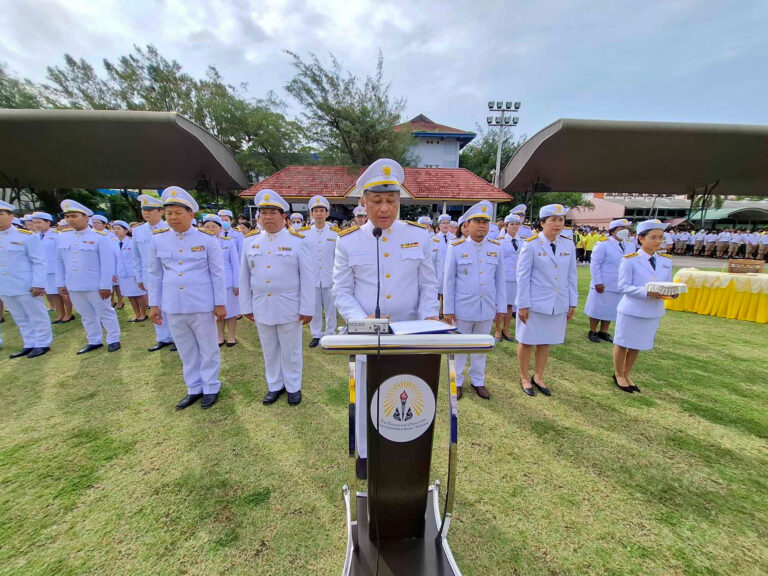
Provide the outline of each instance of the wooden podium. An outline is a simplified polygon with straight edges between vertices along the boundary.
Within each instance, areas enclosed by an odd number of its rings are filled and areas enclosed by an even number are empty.
[[[354,468],[357,451],[355,432],[356,402],[367,405],[368,492],[356,492],[354,503],[349,486],[342,487],[347,515],[348,542],[343,570],[343,576],[461,575],[446,540],[453,511],[456,480],[458,428],[454,354],[489,352],[495,343],[491,335],[465,335],[452,333],[417,335],[343,335],[322,337],[320,344],[325,353],[347,355],[349,364],[349,454]],[[447,355],[450,421],[449,464],[445,502],[442,515],[439,508],[439,481],[429,485],[435,413],[442,355]],[[355,396],[355,356],[366,356],[366,394],[361,399]]]

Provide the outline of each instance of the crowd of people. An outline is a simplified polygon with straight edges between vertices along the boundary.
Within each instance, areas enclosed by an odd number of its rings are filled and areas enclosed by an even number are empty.
[[[613,220],[606,229],[565,227],[566,207],[555,203],[541,208],[536,221],[526,221],[526,205],[515,206],[505,218],[492,223],[493,205],[487,201],[478,202],[455,221],[445,214],[412,222],[398,220],[402,167],[386,158],[372,164],[356,182],[363,195],[352,222],[329,223],[330,203],[320,195],[310,198],[307,216],[293,211],[276,190],[262,190],[254,200],[259,213],[254,223],[225,209],[198,217],[199,204],[186,190],[171,185],[158,197],[142,194],[138,199],[144,222],[111,221],[72,199],[61,202],[62,221],[43,211],[14,219],[15,206],[0,201],[0,297],[20,329],[24,347],[10,356],[36,358],[51,351],[53,324],[72,322],[78,312],[87,342],[76,354],[87,354],[106,345],[109,353],[120,350],[121,329],[116,312],[127,298],[134,313],[130,322],[152,321],[156,332],[149,353],[168,347],[180,353],[187,393],[175,407],[182,410],[200,400],[203,408],[211,408],[219,398],[220,347],[237,345],[238,318],[255,323],[264,357],[267,392],[261,401],[268,406],[285,394],[290,405],[301,403],[302,361],[302,325],[309,324],[313,349],[324,335],[337,332],[337,311],[346,321],[373,316],[379,284],[381,315],[392,320],[440,319],[467,335],[493,333],[497,342],[516,342],[522,392],[529,396],[552,394],[545,375],[550,347],[562,343],[578,302],[577,262],[589,263],[592,278],[584,312],[590,318],[589,341],[614,343],[614,384],[627,393],[641,392],[631,375],[639,350],[650,350],[665,307],[659,296],[646,290],[647,282],[672,280],[671,251],[736,255],[744,244],[744,255],[765,257],[768,235],[739,231],[701,232],[671,231],[658,220],[647,220],[634,226],[626,219]],[[485,354],[456,356],[456,381],[460,398],[467,378],[479,398],[491,398],[485,383]],[[365,357],[360,357],[355,373],[359,394],[365,395]],[[52,323],[42,296],[56,313]]]

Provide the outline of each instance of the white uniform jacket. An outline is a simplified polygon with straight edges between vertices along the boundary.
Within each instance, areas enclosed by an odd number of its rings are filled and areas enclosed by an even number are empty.
[[[492,320],[497,313],[506,313],[507,309],[504,260],[500,243],[487,237],[478,243],[468,238],[457,240],[451,243],[446,258],[443,293],[444,314],[452,314],[461,320],[476,322]]]
[[[29,295],[32,287],[45,288],[47,272],[43,249],[39,236],[29,231],[17,228],[12,225],[7,229],[0,232],[0,295],[7,296]]]
[[[622,260],[619,270],[618,284],[623,296],[618,306],[617,311],[623,314],[644,318],[653,318],[665,316],[665,305],[663,300],[651,299],[647,297],[646,283],[651,282],[670,282],[672,277],[672,257],[656,252],[655,257],[656,266],[654,270],[650,263],[650,257],[645,251],[640,251],[626,255]]]
[[[335,248],[339,230],[338,228],[333,227],[326,223],[322,229],[319,229],[314,225],[302,228],[300,232],[304,237],[305,242],[308,246],[314,271],[314,287],[330,288],[332,285],[333,269],[335,253]]]
[[[590,265],[591,279],[590,286],[595,286],[601,284],[605,286],[605,290],[611,292],[619,292],[618,283],[618,275],[619,267],[625,255],[625,250],[623,244],[612,237],[603,242],[599,242],[594,248]]]
[[[578,303],[577,274],[575,246],[572,240],[560,236],[555,239],[555,250],[553,254],[550,243],[543,234],[536,234],[525,242],[518,258],[517,271],[517,295],[515,304],[517,309],[528,308],[535,312],[554,315],[566,313],[570,307],[575,307]]]
[[[381,293],[380,306],[382,316],[395,321],[423,319],[439,316],[437,280],[432,257],[430,236],[423,226],[403,221],[395,221],[389,229],[383,231],[379,244]],[[360,228],[354,227],[342,232],[337,241],[333,279],[333,294],[337,308],[346,320],[366,318],[374,313],[376,305],[377,277],[376,258],[377,242],[372,233],[373,223],[369,221]]]
[[[149,277],[149,306],[159,306],[165,314],[191,314],[212,312],[216,305],[226,306],[226,280],[221,251],[218,238],[203,230],[192,227],[184,233],[178,233],[168,228],[160,229],[153,233],[150,254]]]
[[[309,245],[299,233],[282,229],[273,235],[263,231],[250,233],[244,238],[240,276],[240,310],[242,314],[253,314],[256,324],[277,325],[298,321],[300,315],[313,316],[315,306],[314,271],[311,261]]]
[[[100,232],[87,227],[84,231],[66,230],[59,233],[58,242],[58,260],[56,277],[57,287],[65,287],[70,291],[87,291],[112,290],[112,279],[116,274],[117,253],[112,239],[104,232]]]

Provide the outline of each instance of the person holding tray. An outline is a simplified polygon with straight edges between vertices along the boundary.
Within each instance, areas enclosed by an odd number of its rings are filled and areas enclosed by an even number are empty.
[[[655,335],[661,319],[665,313],[665,306],[663,300],[671,297],[649,289],[648,284],[658,282],[671,282],[673,268],[670,256],[659,252],[664,240],[664,231],[668,225],[656,219],[641,222],[637,226],[638,251],[625,255],[619,267],[618,280],[618,289],[623,295],[618,306],[613,350],[614,372],[613,381],[623,392],[641,392],[630,376],[640,350],[652,350],[654,343]]]

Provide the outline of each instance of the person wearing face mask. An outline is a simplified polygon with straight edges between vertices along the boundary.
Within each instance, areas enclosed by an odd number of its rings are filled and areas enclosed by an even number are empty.
[[[222,237],[226,238],[230,238],[234,241],[237,251],[238,258],[242,253],[242,248],[244,237],[242,233],[232,227],[233,214],[232,211],[223,209],[218,211],[218,215],[222,222]]]
[[[299,232],[304,226],[304,221],[303,217],[301,213],[292,213],[290,216],[290,222],[293,230]]]
[[[594,249],[590,266],[591,278],[590,289],[585,307],[585,313],[589,318],[590,325],[588,335],[589,342],[598,343],[602,340],[614,342],[608,331],[610,323],[616,320],[617,308],[622,295],[618,289],[618,274],[619,266],[625,254],[629,253],[624,242],[628,239],[630,222],[626,219],[618,219],[610,222],[609,227],[609,237],[607,241],[598,243]],[[598,322],[601,326],[598,332]]]

